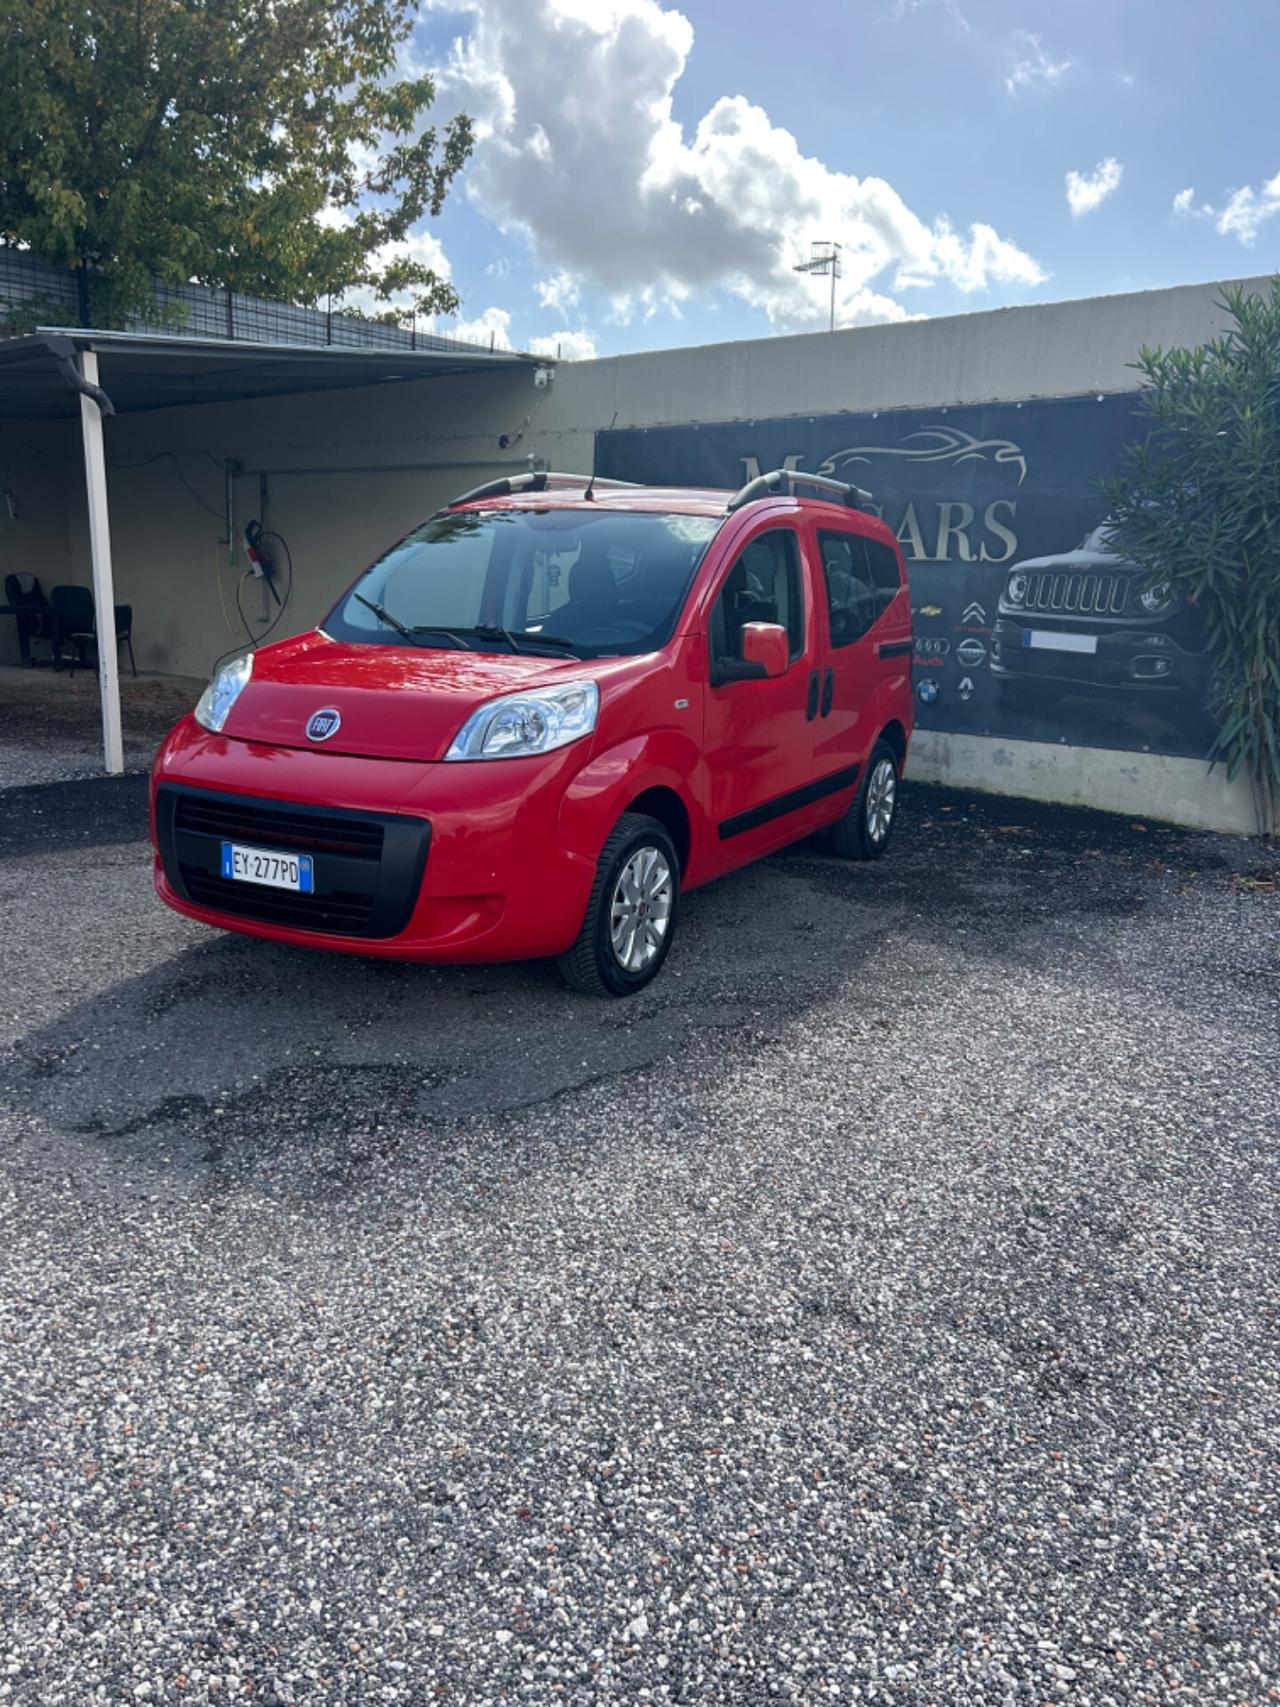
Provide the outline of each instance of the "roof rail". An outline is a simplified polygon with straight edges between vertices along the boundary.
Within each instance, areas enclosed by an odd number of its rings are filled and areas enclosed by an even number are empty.
[[[872,494],[858,487],[818,474],[810,474],[799,470],[781,469],[759,475],[741,488],[728,503],[727,510],[731,513],[746,505],[777,493],[784,485],[792,489],[797,485],[806,485],[836,496],[849,508],[859,510],[872,503]]]
[[[587,487],[589,483],[599,488],[614,489],[637,489],[639,483],[598,478],[589,475],[531,470],[527,472],[489,482],[450,500],[442,508],[449,509],[459,505],[483,499],[541,492],[553,488]]]

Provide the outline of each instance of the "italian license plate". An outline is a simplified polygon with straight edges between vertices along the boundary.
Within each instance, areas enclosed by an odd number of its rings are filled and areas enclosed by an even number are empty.
[[[1092,655],[1097,653],[1097,636],[1069,632],[1023,629],[1023,647]]]
[[[221,876],[225,878],[304,893],[312,893],[314,886],[313,859],[310,855],[290,854],[224,841],[221,845]]]

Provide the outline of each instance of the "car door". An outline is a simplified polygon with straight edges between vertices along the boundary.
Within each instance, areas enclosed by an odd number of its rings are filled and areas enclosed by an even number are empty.
[[[859,781],[860,769],[879,731],[881,717],[880,686],[888,670],[902,670],[904,659],[885,656],[881,643],[890,626],[882,620],[893,605],[901,581],[894,551],[837,518],[813,517],[811,521],[813,553],[820,567],[822,644],[820,662],[822,683],[815,735],[815,773],[837,793]],[[905,647],[909,667],[910,640]]]
[[[703,719],[708,808],[719,843],[717,865],[723,868],[742,863],[805,832],[812,811],[813,732],[819,695],[814,587],[797,527],[789,520],[765,522],[748,535],[716,583],[705,623],[710,672]],[[790,642],[788,667],[782,676],[733,680],[732,667],[742,659],[741,630],[747,622],[774,622],[786,628]]]

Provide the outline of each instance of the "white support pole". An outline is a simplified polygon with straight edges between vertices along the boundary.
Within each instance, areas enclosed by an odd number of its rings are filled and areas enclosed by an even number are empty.
[[[105,766],[108,775],[123,773],[122,727],[118,670],[118,652],[115,635],[114,591],[111,555],[108,499],[102,417],[96,401],[82,393],[80,398],[92,566],[94,603],[97,627],[97,651]],[[91,384],[98,385],[98,363],[96,353],[86,350],[78,356],[82,377]]]

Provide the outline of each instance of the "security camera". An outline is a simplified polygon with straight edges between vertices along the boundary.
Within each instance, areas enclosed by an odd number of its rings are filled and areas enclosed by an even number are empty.
[[[547,367],[538,367],[534,369],[533,380],[535,388],[543,389],[549,386],[553,378],[554,370]]]

